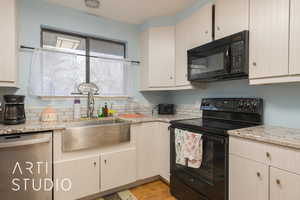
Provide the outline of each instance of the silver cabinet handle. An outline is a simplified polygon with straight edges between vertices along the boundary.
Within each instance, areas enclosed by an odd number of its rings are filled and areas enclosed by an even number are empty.
[[[205,34],[208,34],[208,31],[206,29]]]
[[[16,141],[12,142],[6,142],[0,143],[0,148],[6,148],[22,146],[34,145],[37,144],[46,143],[50,142],[50,137],[46,137],[44,138],[32,139]]]
[[[217,30],[220,31],[220,27],[218,26],[217,25]]]
[[[94,167],[98,166],[97,165],[97,163],[95,162],[93,162]]]
[[[266,157],[270,159],[271,157],[271,155],[268,151],[266,154]]]
[[[173,78],[171,75],[170,77],[171,81]]]
[[[253,66],[257,66],[257,63],[255,62],[252,63]]]

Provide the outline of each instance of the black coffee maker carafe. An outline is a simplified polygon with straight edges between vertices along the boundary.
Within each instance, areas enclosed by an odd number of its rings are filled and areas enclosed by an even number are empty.
[[[5,102],[4,101],[3,116],[3,123],[9,125],[14,125],[21,124],[26,122],[25,109],[25,103],[24,105],[25,96],[19,95],[4,95],[3,98]]]

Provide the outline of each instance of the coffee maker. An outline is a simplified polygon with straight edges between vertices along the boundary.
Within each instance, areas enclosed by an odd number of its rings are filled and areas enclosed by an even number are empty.
[[[2,123],[5,124],[10,125],[14,125],[21,124],[26,122],[25,109],[25,103],[24,105],[25,96],[19,95],[4,95],[3,97],[4,101],[4,105],[2,109],[2,119],[3,117]]]

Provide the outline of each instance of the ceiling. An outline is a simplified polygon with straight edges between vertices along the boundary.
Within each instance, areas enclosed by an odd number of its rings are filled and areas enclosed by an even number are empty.
[[[155,17],[167,16],[171,16],[193,5],[197,0],[100,0],[101,3],[100,8],[96,9],[88,8],[85,5],[84,0],[48,0],[49,2],[61,5],[62,6],[76,9],[93,14],[99,16],[105,17],[111,19],[134,24],[140,24],[149,19]]]

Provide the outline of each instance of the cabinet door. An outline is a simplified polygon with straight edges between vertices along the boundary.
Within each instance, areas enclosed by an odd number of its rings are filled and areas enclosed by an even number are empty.
[[[289,73],[293,75],[299,75],[300,73],[300,12],[299,14],[300,6],[300,1],[298,0],[291,0],[290,22],[290,64]]]
[[[166,181],[170,182],[170,132],[167,128],[171,125],[168,123],[159,123],[159,132],[160,134],[158,138],[157,139],[158,142],[160,142],[160,154],[159,154],[161,159],[160,164],[161,169],[160,176],[166,180]]]
[[[176,86],[183,86],[188,85],[190,84],[188,80],[187,73],[187,61],[188,39],[187,33],[189,28],[187,20],[183,20],[176,25],[176,70],[175,68],[176,76]]]
[[[105,153],[101,154],[101,176],[100,174],[101,180],[101,192],[131,183],[135,182],[136,180],[136,150],[137,149],[133,148],[131,149],[127,149],[122,151]]]
[[[249,29],[249,0],[217,0],[215,3],[215,38],[218,39]]]
[[[289,0],[250,0],[250,56],[249,60],[250,74],[250,79],[288,75],[289,43]]]
[[[169,27],[157,27],[149,29],[149,87],[171,87],[175,85],[174,71],[175,69],[175,29],[174,25]]]
[[[300,176],[295,174],[284,171],[279,169],[273,168],[271,166],[270,171],[270,200],[299,200],[300,198]]]
[[[147,90],[149,86],[149,56],[148,58],[149,50],[149,31],[145,31],[141,34],[140,41],[141,56],[140,75],[140,90]]]
[[[176,71],[175,69],[176,77],[176,86],[183,86],[191,84],[187,79],[187,50],[195,47],[200,46],[211,41],[212,41],[212,3],[207,3],[206,5],[197,11],[191,16],[183,20],[176,25],[176,34],[175,38],[176,42]]]
[[[268,180],[269,182],[268,166],[263,164],[233,155],[229,155],[229,200],[268,200]]]
[[[191,16],[187,19],[188,26],[190,31],[184,30],[185,34],[185,36],[188,40],[187,45],[188,49],[191,49],[202,45],[212,41],[212,3],[207,3],[207,4],[197,11]]]
[[[134,126],[136,132],[138,132],[137,135],[137,176],[138,180],[140,180],[156,176],[160,174],[161,170],[160,166],[161,160],[160,155],[161,157],[160,146],[160,138],[159,140],[160,132],[157,123],[143,123],[138,126]]]
[[[16,86],[16,78],[17,56],[17,42],[16,19],[16,12],[17,14],[16,5],[16,0],[2,0],[0,10],[0,22],[1,26],[0,37],[0,42],[2,46],[0,50],[0,86]]]
[[[61,184],[63,179],[69,179],[71,182],[71,187],[70,191],[66,191],[66,192],[59,187],[59,190],[54,192],[54,200],[72,200],[77,199],[94,194],[100,192],[100,186],[99,182],[100,178],[99,173],[100,169],[99,160],[99,156],[93,156],[95,157],[90,157],[73,160],[64,161],[58,162],[54,164],[54,180],[59,180]],[[66,190],[69,185],[67,181],[63,181],[64,185]]]

